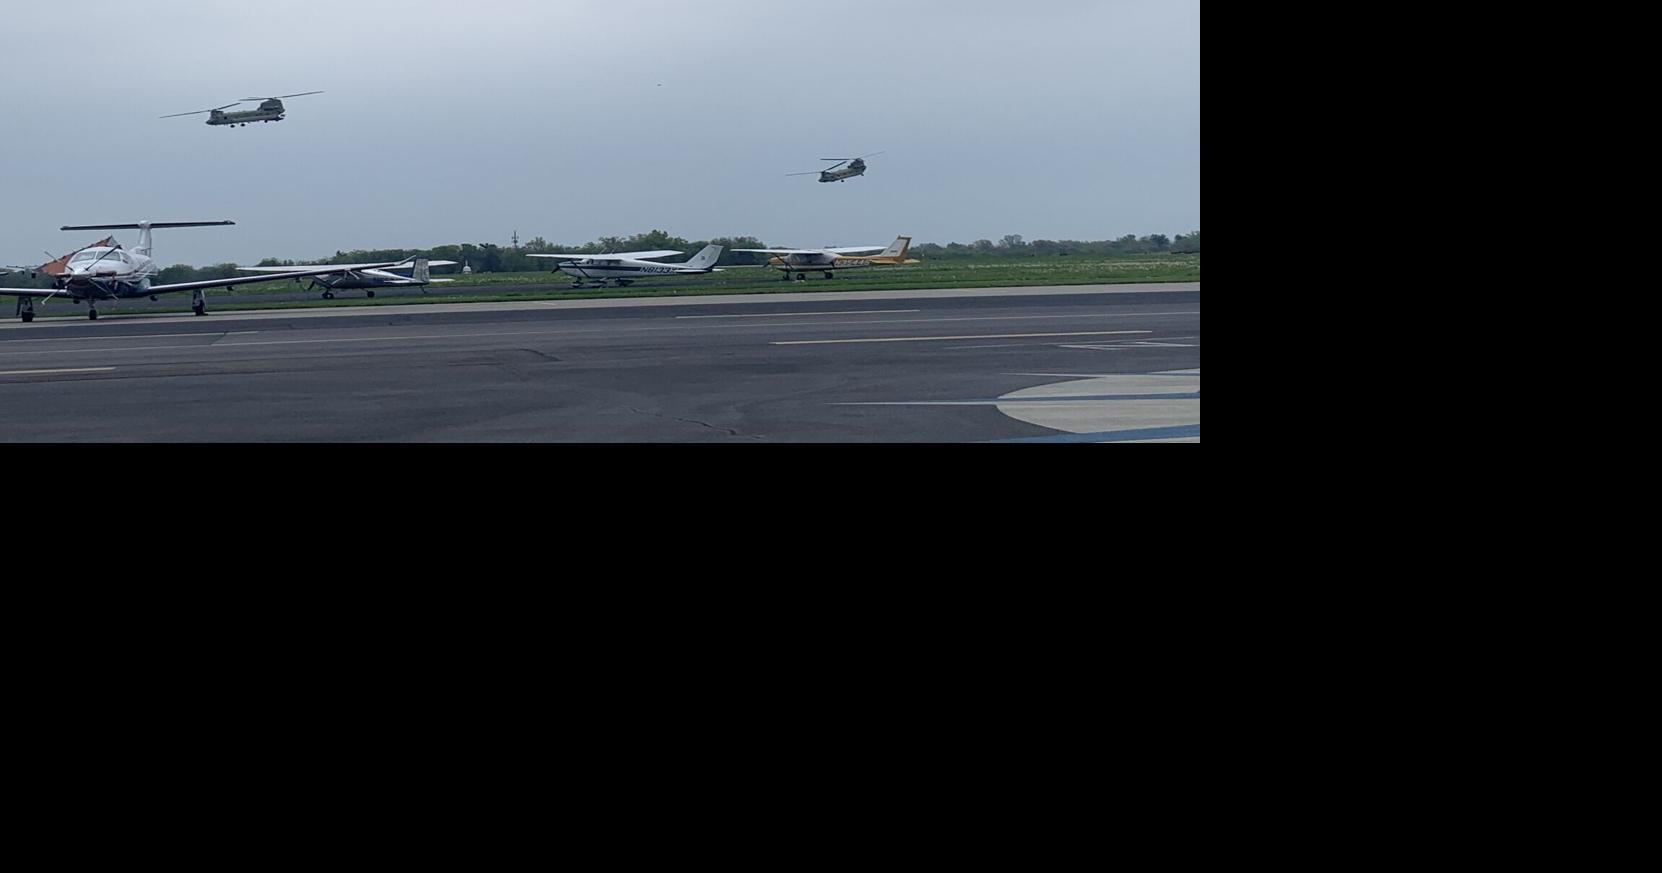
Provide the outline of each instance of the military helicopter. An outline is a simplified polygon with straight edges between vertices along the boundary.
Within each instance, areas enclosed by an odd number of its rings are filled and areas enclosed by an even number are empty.
[[[284,119],[286,112],[282,99],[324,93],[323,91],[314,91],[277,97],[255,98],[244,98],[235,103],[212,109],[164,116],[160,118],[180,117],[205,113],[211,115],[206,124],[213,126],[246,126],[251,122],[263,122],[280,121]],[[254,102],[261,101],[259,107],[253,110],[227,113],[222,111],[243,102]]]
[[[822,171],[787,174],[787,176],[794,176],[813,175],[817,172],[820,176],[819,181],[823,183],[845,181],[849,178],[861,176],[866,172],[867,166],[864,159],[887,153],[882,151],[851,159],[825,158],[820,160],[840,162]],[[839,170],[844,164],[848,164],[848,168]]]

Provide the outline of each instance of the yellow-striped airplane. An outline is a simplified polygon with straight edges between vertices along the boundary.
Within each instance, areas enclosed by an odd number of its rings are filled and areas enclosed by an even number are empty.
[[[875,266],[915,264],[922,261],[906,258],[912,238],[900,235],[886,250],[879,246],[847,247],[808,250],[778,248],[735,251],[775,255],[766,266],[782,270],[784,280],[789,281],[794,271],[796,280],[805,281],[807,272],[823,272],[827,279],[833,279],[834,271]],[[875,255],[855,257],[861,252],[879,252]]]

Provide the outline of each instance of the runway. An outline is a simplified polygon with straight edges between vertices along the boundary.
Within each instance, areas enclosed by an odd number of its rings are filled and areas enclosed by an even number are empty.
[[[81,317],[0,322],[0,439],[15,443],[134,442],[1199,442],[1200,287],[1194,284],[775,294],[716,297],[352,307],[180,316],[111,313],[94,323]]]

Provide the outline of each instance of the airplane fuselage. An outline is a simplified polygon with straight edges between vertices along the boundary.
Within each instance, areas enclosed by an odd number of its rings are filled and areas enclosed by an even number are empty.
[[[418,281],[412,278],[393,279],[371,275],[354,271],[349,271],[338,275],[318,276],[310,278],[314,286],[331,290],[373,289],[387,287],[408,287],[429,285],[431,281]]]
[[[676,265],[669,265],[645,261],[624,260],[620,261],[578,261],[560,262],[558,270],[576,278],[585,279],[631,279],[661,275],[702,274],[713,272],[709,269],[697,269]]]
[[[54,288],[62,291],[65,296],[75,300],[100,300],[138,298],[150,295],[149,289],[160,270],[151,258],[119,249],[99,247],[87,249],[77,253],[62,273],[54,279]]]

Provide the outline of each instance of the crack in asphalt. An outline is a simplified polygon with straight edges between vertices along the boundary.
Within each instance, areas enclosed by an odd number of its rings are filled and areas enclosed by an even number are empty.
[[[730,428],[726,428],[713,425],[707,422],[654,412],[650,412],[633,407],[626,407],[632,412],[643,415],[674,420],[679,422],[695,424],[714,430],[720,431],[736,437],[743,436],[739,432]]]

